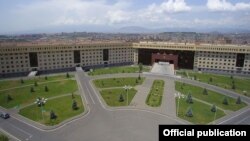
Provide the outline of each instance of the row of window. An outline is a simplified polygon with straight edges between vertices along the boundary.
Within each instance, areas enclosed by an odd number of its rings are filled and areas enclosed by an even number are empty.
[[[204,60],[211,61],[209,60],[214,61],[218,61],[231,62],[231,61],[234,62],[236,61],[233,59],[222,59],[208,58],[203,58],[199,57],[198,59],[199,61]]]
[[[198,70],[203,71],[207,71],[216,72],[220,72],[223,73],[221,72],[226,73],[234,73],[236,72],[232,70],[228,70],[214,69],[202,68],[198,68]],[[250,74],[250,72],[240,72],[243,74]],[[249,71],[250,71],[250,70],[249,69]]]

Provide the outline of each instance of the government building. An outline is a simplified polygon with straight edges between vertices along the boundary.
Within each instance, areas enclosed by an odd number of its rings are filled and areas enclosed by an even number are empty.
[[[250,46],[243,45],[211,44],[202,44],[180,43],[158,42],[140,42],[136,43],[126,42],[119,42],[112,41],[108,42],[93,42],[71,43],[62,42],[50,43],[43,42],[39,43],[0,43],[0,77],[19,76],[26,75],[32,71],[37,71],[40,73],[47,73],[71,71],[75,70],[75,67],[83,67],[83,69],[87,69],[110,66],[127,65],[141,63],[145,65],[152,65],[156,62],[168,62],[174,65],[174,69],[192,69],[197,71],[243,75],[250,75]]]

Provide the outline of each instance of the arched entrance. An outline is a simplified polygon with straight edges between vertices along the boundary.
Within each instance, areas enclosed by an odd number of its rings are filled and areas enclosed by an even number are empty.
[[[169,62],[170,64],[174,64],[174,69],[177,69],[178,67],[178,55],[170,54],[162,53],[164,54],[156,53],[152,53],[151,59],[151,63],[152,65],[156,62]]]

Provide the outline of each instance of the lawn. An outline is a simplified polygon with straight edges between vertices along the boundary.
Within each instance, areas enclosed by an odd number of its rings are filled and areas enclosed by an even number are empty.
[[[176,82],[175,86],[177,91],[181,92],[183,94],[187,95],[187,94],[189,91],[192,95],[194,97],[201,100],[205,101],[209,103],[214,104],[226,110],[230,110],[235,111],[240,109],[246,106],[246,104],[242,102],[241,104],[236,104],[236,99],[230,98],[232,97],[227,97],[229,105],[225,105],[221,102],[223,102],[225,96],[216,92],[208,90],[207,89],[208,94],[207,95],[203,94],[203,88],[195,86],[188,84],[184,84],[184,85],[180,82]]]
[[[38,84],[41,83],[49,81],[54,81],[58,80],[67,79],[65,73],[65,75],[49,76],[47,76],[47,80],[46,81],[45,76],[39,76],[32,78],[28,79],[24,79],[23,77],[23,82],[25,83],[21,83],[21,78],[17,80],[4,80],[0,81],[0,90],[8,89],[10,88],[23,86],[27,85],[31,85],[34,84],[35,80]],[[70,75],[70,78],[74,76]]]
[[[125,77],[123,78],[113,78],[101,79],[95,80],[93,81],[96,87],[101,88],[117,87],[122,87],[126,85],[134,86],[142,84],[145,78],[138,79],[137,77]]]
[[[38,107],[36,104],[35,104],[22,109],[21,109],[19,113],[24,116],[34,121],[38,122],[42,124],[49,125],[54,125],[58,124],[67,119],[73,117],[82,113],[83,111],[84,113],[84,109],[81,98],[79,95],[75,95],[75,99],[79,108],[78,110],[72,110],[72,104],[73,100],[71,96],[66,96],[50,100],[49,99],[43,108]],[[57,119],[55,120],[50,120],[50,112],[52,109],[57,116]],[[43,111],[44,119],[43,121],[42,111]]]
[[[243,94],[249,97],[250,97],[250,80],[249,78],[231,77],[231,75],[222,75],[206,73],[200,73],[192,71],[180,71],[176,73],[185,77],[187,77],[187,75],[190,77],[200,81],[203,82],[217,86],[234,91],[240,94]],[[232,89],[233,81],[235,85],[235,89]],[[244,92],[245,90],[245,94]]]
[[[0,106],[2,106],[6,108],[10,108],[20,105],[18,106],[23,106],[34,102],[37,97],[43,97],[47,98],[56,96],[64,94],[69,94],[78,90],[77,85],[75,80],[64,80],[57,82],[53,82],[45,84],[38,84],[38,86],[33,86],[35,92],[30,92],[31,86],[24,87],[11,90],[4,91],[0,91]],[[13,100],[12,100],[8,102],[7,99],[8,95],[10,95]],[[49,90],[48,92],[45,92],[45,85],[47,85]]]
[[[0,141],[9,141],[9,140],[8,136],[7,136],[0,132]]]
[[[92,75],[99,75],[108,74],[123,73],[138,73],[139,71],[139,66],[124,66],[120,67],[110,67],[106,68],[94,69],[93,72],[90,72],[87,74]],[[143,66],[143,72],[147,72],[149,71],[149,67],[145,66]]]
[[[128,103],[129,105],[135,95],[137,91],[133,88],[129,90],[128,91],[128,97],[127,99],[127,94],[126,90],[122,89],[123,88],[120,88],[116,89],[111,89],[101,90],[100,93],[101,95],[105,101],[107,105],[114,107],[121,106],[127,106],[127,100],[128,98]],[[119,99],[124,99],[122,100]],[[123,98],[120,98],[121,97]]]
[[[192,100],[195,102],[192,104],[187,103],[185,99],[179,99],[179,106],[178,117],[179,117],[188,121],[195,124],[206,124],[212,122],[214,119],[215,116],[215,119],[217,119],[222,117],[226,114],[221,110],[217,109],[216,116],[216,118],[214,112],[211,112],[211,106],[200,102],[195,100]],[[193,117],[190,117],[186,116],[186,113],[189,107],[193,108],[192,109],[193,115]],[[176,107],[178,107],[178,100],[176,97]]]
[[[146,104],[153,107],[158,107],[160,106],[162,102],[162,98],[164,89],[164,81],[162,80],[154,80],[153,84],[151,88],[150,92],[147,97]]]

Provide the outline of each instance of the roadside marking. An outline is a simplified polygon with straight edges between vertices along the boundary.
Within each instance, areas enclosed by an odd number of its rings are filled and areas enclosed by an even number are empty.
[[[101,104],[101,106],[105,109],[106,109],[101,100],[100,97],[96,91],[97,90],[93,87],[92,83],[92,79],[91,81],[90,79],[89,84],[91,87],[96,96]]]
[[[217,124],[221,124],[230,120],[238,116],[239,116],[244,113],[250,110],[250,109],[247,109],[243,111],[238,114],[227,119]]]
[[[86,88],[92,101],[95,105],[95,103],[93,97],[92,98],[91,93],[86,85],[85,86]]]
[[[236,123],[238,124],[249,118],[250,116],[248,116],[239,121]]]
[[[79,88],[80,86],[81,91],[84,93],[83,96],[87,105],[88,105],[88,102],[85,96],[85,94],[80,81],[78,76],[77,73],[75,77],[77,78],[77,83]]]
[[[56,131],[56,130],[60,129],[66,125],[78,120],[79,120],[86,117],[90,112],[90,108],[87,113],[84,115],[78,118],[77,118],[65,123],[62,125],[53,129],[42,129],[31,124],[20,119],[13,116],[11,117],[29,126],[41,131],[48,132]],[[45,125],[40,124],[43,126]],[[36,123],[39,124],[41,123]],[[28,120],[30,120],[29,118]]]
[[[29,133],[25,131],[24,130],[17,127],[10,123],[11,126],[16,129],[20,131],[29,136],[29,137],[25,139],[28,140],[33,137],[32,136],[30,133]]]
[[[22,141],[16,137],[8,132],[0,128],[0,131],[4,133],[5,135],[6,133],[8,137],[9,136],[14,139],[18,141]]]

